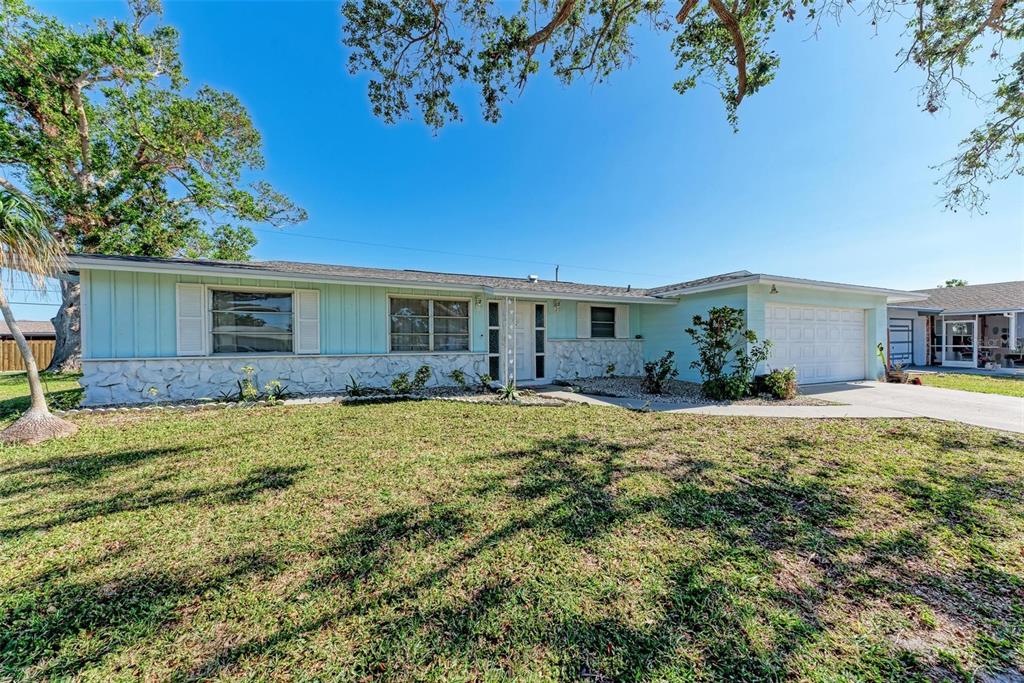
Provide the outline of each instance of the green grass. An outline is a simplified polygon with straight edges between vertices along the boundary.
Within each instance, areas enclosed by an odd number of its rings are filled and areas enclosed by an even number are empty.
[[[910,377],[919,377],[923,385],[973,392],[995,394],[1018,397],[1024,397],[1024,379],[1012,377],[994,377],[961,373],[916,373],[911,372]]]
[[[15,419],[29,407],[28,389],[25,372],[0,372],[0,425],[6,425]],[[81,399],[82,392],[78,382],[80,374],[57,374],[41,373],[41,379],[51,408],[66,409],[76,407]]]
[[[0,451],[0,678],[111,680],[271,679],[418,680],[957,680],[973,673],[1014,671],[1024,665],[1024,439],[996,432],[930,421],[778,420],[640,413],[583,406],[548,408],[412,402],[380,405],[252,408],[176,414],[131,413],[77,416],[81,431],[72,439]]]

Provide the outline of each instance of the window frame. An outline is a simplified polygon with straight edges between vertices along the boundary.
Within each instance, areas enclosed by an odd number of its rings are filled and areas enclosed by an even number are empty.
[[[389,355],[457,354],[472,353],[473,321],[474,297],[468,296],[433,296],[394,294],[389,293],[387,299],[386,325],[387,351]],[[422,351],[396,351],[392,349],[391,312],[392,301],[396,299],[428,301],[428,350]],[[455,351],[434,350],[434,339],[435,335],[434,326],[434,301],[450,301],[465,302],[467,306],[467,349]],[[447,318],[454,318],[451,316],[440,316]],[[449,336],[453,333],[441,333]]]
[[[616,332],[618,321],[618,310],[616,305],[592,305],[589,307],[590,339],[613,339],[617,338]],[[596,321],[601,325],[611,325],[611,334],[607,336],[594,334],[594,313],[595,309],[607,309],[612,311],[612,321]]]
[[[207,328],[205,336],[207,345],[205,356],[222,358],[238,356],[245,357],[300,355],[297,350],[296,338],[297,316],[297,289],[291,288],[247,286],[238,286],[204,283],[206,306],[206,322]],[[291,316],[291,351],[275,351],[253,352],[238,351],[218,353],[214,349],[214,312],[213,299],[216,291],[225,292],[234,292],[258,294],[262,293],[273,294],[288,294],[291,298],[292,305]]]

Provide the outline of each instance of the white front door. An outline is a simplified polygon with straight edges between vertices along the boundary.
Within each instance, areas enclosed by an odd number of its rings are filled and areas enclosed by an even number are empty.
[[[952,367],[966,367],[971,368],[976,367],[976,361],[974,353],[975,337],[975,324],[973,320],[960,320],[958,321],[944,321],[943,325],[944,329],[943,342],[942,365]]]
[[[534,348],[534,331],[535,327],[534,304],[518,302],[515,308],[514,330],[515,372],[515,380],[520,381],[527,381],[535,379]]]
[[[773,369],[796,367],[798,383],[805,384],[865,379],[866,373],[865,319],[863,310],[855,309],[779,304],[766,304],[765,336],[773,342],[768,365]]]

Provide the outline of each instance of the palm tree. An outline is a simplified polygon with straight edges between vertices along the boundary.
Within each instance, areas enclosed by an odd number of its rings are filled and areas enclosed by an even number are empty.
[[[0,191],[0,274],[13,269],[28,273],[35,285],[41,289],[45,286],[45,278],[60,271],[63,265],[64,254],[61,246],[48,230],[45,217],[27,197],[15,192]],[[51,438],[70,435],[77,431],[77,425],[52,415],[48,408],[34,357],[13,315],[0,276],[0,309],[11,333],[22,354],[26,368],[31,396],[30,409],[0,434],[0,443],[36,443]]]

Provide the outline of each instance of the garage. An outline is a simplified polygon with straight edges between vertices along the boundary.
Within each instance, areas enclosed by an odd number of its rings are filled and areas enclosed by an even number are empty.
[[[766,337],[774,342],[768,364],[771,368],[796,367],[798,383],[806,384],[865,379],[866,373],[865,313],[863,309],[856,309],[784,304],[766,304],[765,323]]]

